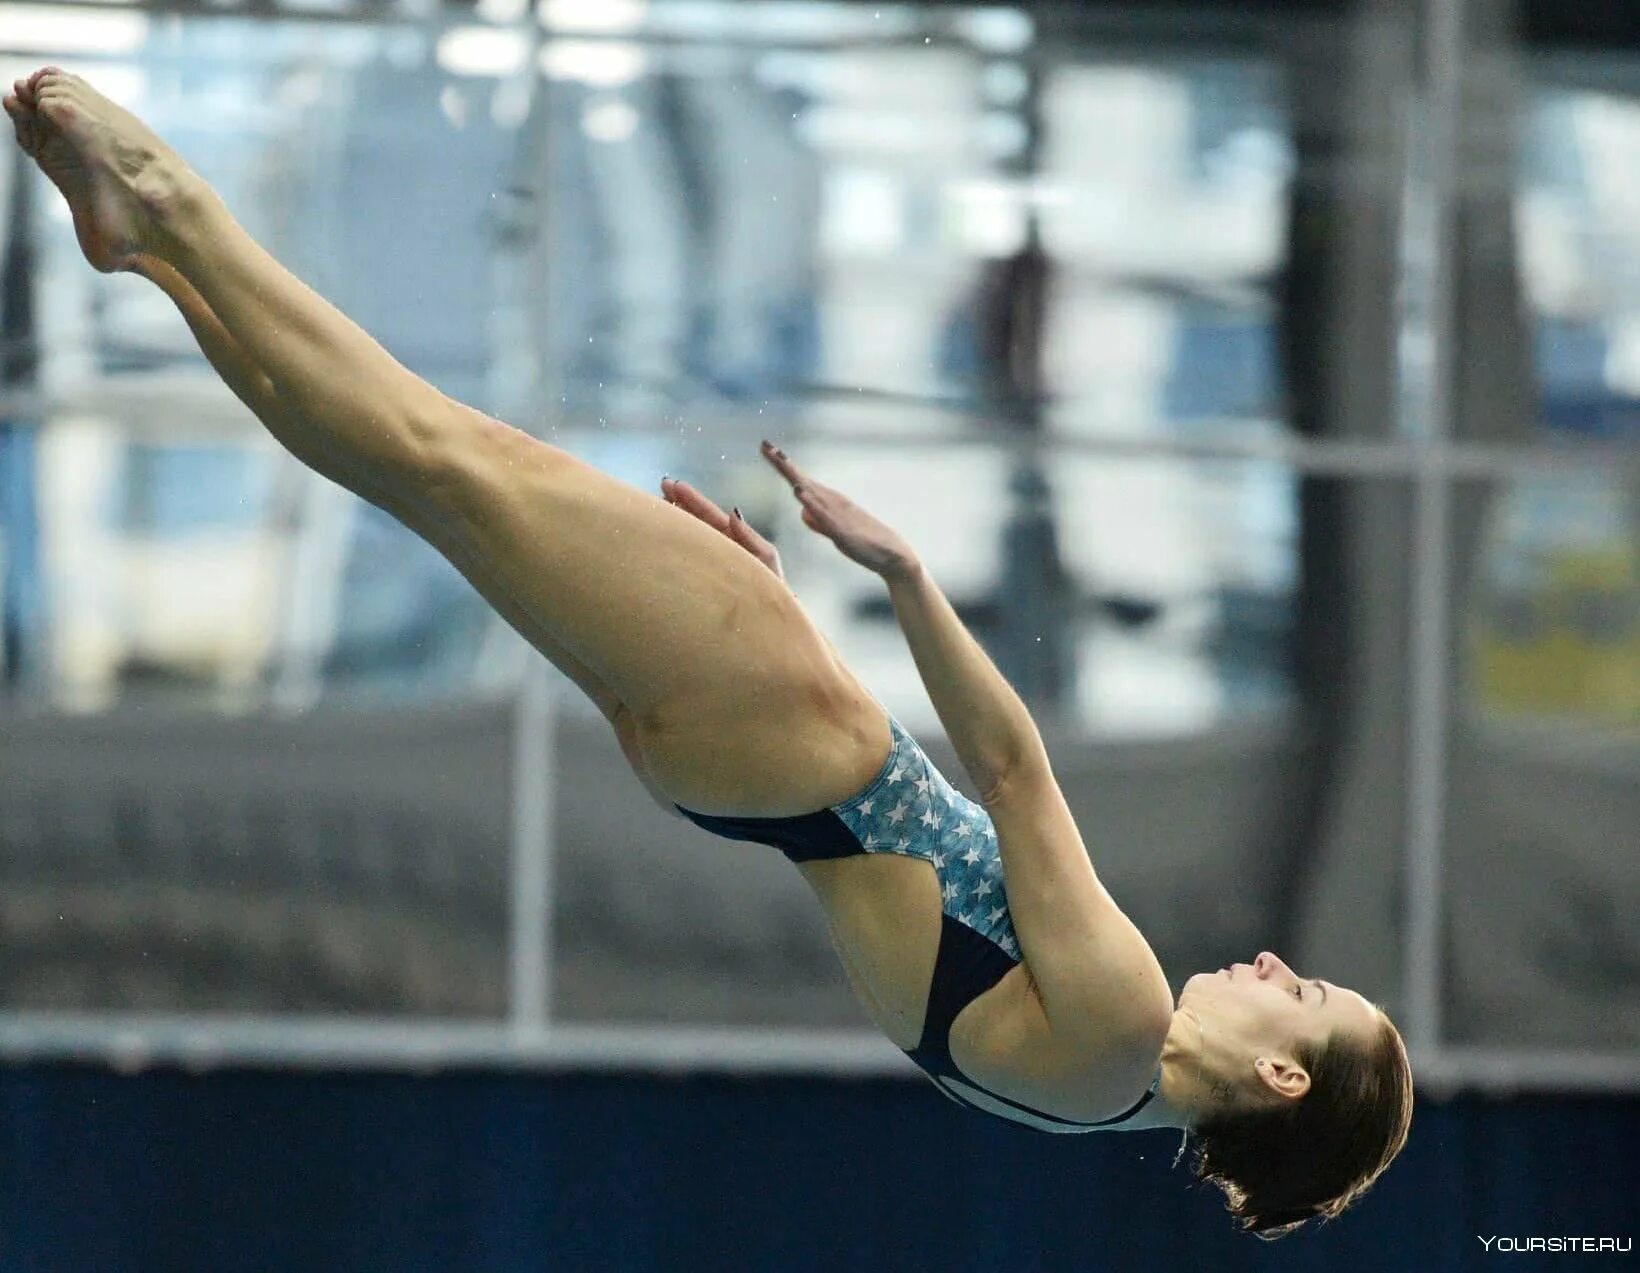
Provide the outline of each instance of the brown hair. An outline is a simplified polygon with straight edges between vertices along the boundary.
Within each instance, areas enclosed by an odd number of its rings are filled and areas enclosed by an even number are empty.
[[[1336,1032],[1323,1046],[1300,1044],[1295,1057],[1312,1078],[1308,1093],[1278,1109],[1241,1110],[1205,1117],[1193,1130],[1196,1141],[1192,1170],[1198,1180],[1220,1187],[1241,1228],[1269,1241],[1289,1234],[1313,1217],[1333,1220],[1367,1191],[1406,1143],[1412,1110],[1412,1079],[1405,1047],[1398,1031],[1379,1005],[1381,1028],[1366,1046]]]

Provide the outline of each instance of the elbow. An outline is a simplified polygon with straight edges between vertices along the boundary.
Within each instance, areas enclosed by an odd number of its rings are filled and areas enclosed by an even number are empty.
[[[974,777],[982,792],[981,801],[988,806],[1005,799],[1015,790],[1031,787],[1044,777],[1051,777],[1051,764],[1039,737],[1034,737],[1002,756],[985,763]]]

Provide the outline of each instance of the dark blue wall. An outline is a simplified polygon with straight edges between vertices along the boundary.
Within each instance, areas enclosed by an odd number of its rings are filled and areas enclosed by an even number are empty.
[[[0,1269],[84,1273],[463,1270],[762,1270],[867,1273],[903,1270],[1401,1270],[1493,1268],[1501,1258],[1538,1266],[1543,1256],[1485,1254],[1476,1234],[1636,1236],[1634,1156],[1640,1099],[1420,1102],[1408,1148],[1372,1194],[1336,1225],[1271,1245],[1234,1233],[1208,1190],[1187,1191],[1185,1166],[1169,1171],[1178,1136],[1160,1132],[1055,1138],[1027,1132],[951,1107],[920,1082],[449,1074],[433,1078],[245,1072],[121,1076],[89,1069],[36,1067],[0,1071]]]

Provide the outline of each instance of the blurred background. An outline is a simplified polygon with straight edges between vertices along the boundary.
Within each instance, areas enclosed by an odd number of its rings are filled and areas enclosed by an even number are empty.
[[[215,377],[165,296],[142,279],[87,268],[60,198],[12,145],[0,157],[0,1269],[209,1269],[1490,1268],[1476,1234],[1634,1236],[1640,1062],[1640,9],[1542,0],[1346,0],[1026,5],[698,0],[179,0],[115,5],[0,2],[0,78],[59,62],[143,116],[209,179],[267,248],[436,386],[649,491],[669,472],[742,511],[780,547],[791,585],[847,662],[969,795],[878,582],[807,531],[755,447],[766,436],[905,533],[1034,714],[1104,882],[1150,940],[1173,982],[1268,948],[1387,1007],[1410,1043],[1421,1099],[1402,1161],[1338,1224],[1271,1248],[1235,1234],[1162,1135],[1046,1139],[945,1106],[855,1007],[806,887],[779,855],[667,819],[644,795],[601,716],[414,535],[289,458]]]

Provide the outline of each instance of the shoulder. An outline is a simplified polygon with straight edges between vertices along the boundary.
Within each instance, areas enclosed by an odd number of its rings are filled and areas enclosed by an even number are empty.
[[[1150,1083],[1166,1037],[1166,1027],[1137,1029],[1106,1021],[1104,1030],[1074,1037],[1051,1027],[1023,964],[967,1010],[952,1033],[953,1055],[962,1071],[997,1092],[1062,1118],[1093,1122],[1125,1111]]]

